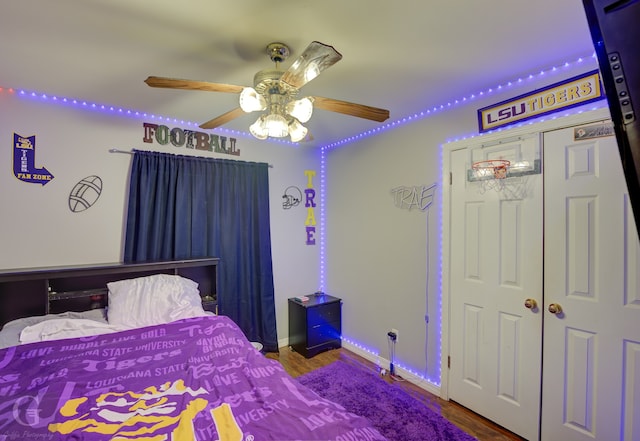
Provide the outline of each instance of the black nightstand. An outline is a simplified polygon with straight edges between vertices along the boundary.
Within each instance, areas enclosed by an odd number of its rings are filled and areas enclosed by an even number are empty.
[[[312,294],[307,296],[308,300],[304,302],[297,298],[289,298],[289,344],[292,349],[308,358],[312,357],[322,351],[341,347],[341,299],[325,294]]]

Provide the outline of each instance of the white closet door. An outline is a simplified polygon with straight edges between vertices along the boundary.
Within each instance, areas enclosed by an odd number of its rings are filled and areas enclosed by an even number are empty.
[[[537,440],[539,432],[542,325],[541,308],[526,308],[525,303],[528,298],[542,305],[542,178],[540,174],[528,176],[525,191],[520,195],[492,190],[481,192],[477,183],[467,181],[467,171],[470,166],[469,152],[475,146],[450,152],[452,179],[450,194],[449,266],[450,270],[450,350],[449,395],[452,399],[529,440]],[[539,138],[535,136],[523,140],[501,143],[494,148],[480,148],[487,159],[517,156],[513,152],[524,150],[539,151]]]
[[[574,128],[569,128],[545,133],[544,142],[545,233],[544,268],[545,283],[542,441],[640,440],[640,246],[628,198],[616,142],[613,136],[581,141],[574,140]],[[554,314],[548,311],[552,304],[560,307],[562,312]]]

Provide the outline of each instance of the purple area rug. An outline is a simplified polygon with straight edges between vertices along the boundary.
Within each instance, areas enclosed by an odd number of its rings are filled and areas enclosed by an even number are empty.
[[[399,387],[389,384],[374,373],[341,361],[337,361],[297,378],[299,382],[313,390],[322,397],[333,401],[343,406],[346,410],[369,419],[380,432],[391,441],[472,441],[477,439],[463,431],[443,417],[430,409],[426,405],[410,395]]]

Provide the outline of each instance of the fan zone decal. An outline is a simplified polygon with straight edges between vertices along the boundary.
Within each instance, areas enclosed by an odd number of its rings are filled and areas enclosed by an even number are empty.
[[[45,167],[39,168],[35,168],[35,159],[36,139],[35,135],[27,137],[14,133],[13,149],[14,163],[13,167],[14,171],[14,176],[18,179],[24,182],[40,184],[44,186],[55,177]]]

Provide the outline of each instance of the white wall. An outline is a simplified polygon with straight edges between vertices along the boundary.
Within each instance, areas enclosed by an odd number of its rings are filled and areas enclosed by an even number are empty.
[[[181,125],[147,119],[137,119],[83,108],[77,105],[63,105],[37,99],[20,97],[5,90],[0,93],[0,210],[0,269],[119,262],[122,256],[126,202],[131,155],[107,152],[112,148],[124,150],[139,149],[269,163],[273,165],[269,172],[272,245],[278,338],[281,342],[288,337],[287,314],[287,298],[318,290],[318,246],[307,246],[304,225],[307,213],[302,205],[286,210],[282,206],[282,195],[287,187],[293,185],[303,190],[307,183],[304,169],[318,170],[319,152],[313,149],[278,143],[259,142],[250,137],[236,136],[240,156],[217,153],[143,142],[143,121],[177,127]],[[25,136],[36,136],[35,168],[45,167],[55,177],[44,186],[18,180],[13,173],[13,133]],[[90,175],[97,175],[103,180],[103,191],[94,206],[82,212],[74,213],[68,207],[69,194],[77,182]],[[219,132],[223,137],[229,133]]]
[[[383,363],[390,358],[386,331],[393,327],[399,331],[395,355],[395,362],[438,385],[440,378],[440,360],[441,245],[440,240],[441,192],[448,182],[441,178],[441,149],[446,142],[478,133],[477,110],[558,82],[597,68],[594,60],[588,59],[583,62],[504,87],[500,93],[495,92],[467,100],[467,104],[448,106],[424,118],[410,122],[355,143],[326,149],[327,189],[326,229],[327,293],[343,298],[343,337],[381,357]],[[433,205],[425,212],[400,209],[395,206],[390,190],[397,187],[428,186],[437,182],[438,188]],[[392,115],[392,119],[401,120],[400,115]],[[424,323],[428,311],[430,324]],[[461,90],[460,98],[466,95]]]

